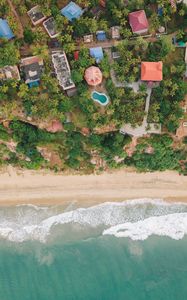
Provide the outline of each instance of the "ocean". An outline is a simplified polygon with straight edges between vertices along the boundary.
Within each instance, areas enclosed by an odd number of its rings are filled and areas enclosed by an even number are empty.
[[[67,207],[61,206],[42,207],[30,205],[21,205],[14,207],[0,207],[0,300],[146,300],[187,300],[187,205],[180,203],[167,203],[159,199],[140,199],[123,202],[109,202],[85,208],[78,207],[73,203]]]

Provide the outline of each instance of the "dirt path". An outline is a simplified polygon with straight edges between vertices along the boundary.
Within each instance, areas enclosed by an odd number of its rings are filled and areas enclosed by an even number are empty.
[[[84,43],[84,47],[89,48],[87,49],[91,48],[96,47],[101,47],[105,49],[108,48],[112,48],[113,46],[117,46],[121,41],[112,40],[108,40],[106,41],[101,41],[103,42],[96,41],[89,43]],[[82,44],[78,44],[76,48],[78,49],[76,50],[80,50],[82,48]]]
[[[23,34],[24,30],[18,14],[17,13],[14,6],[11,1],[12,0],[7,0],[8,3],[11,9],[13,14],[17,21],[19,25],[19,30],[17,32],[17,37],[19,38],[23,38],[24,35]]]

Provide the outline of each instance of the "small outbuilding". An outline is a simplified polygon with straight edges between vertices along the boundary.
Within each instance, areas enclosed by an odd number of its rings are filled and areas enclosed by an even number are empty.
[[[113,26],[112,25],[111,30],[112,39],[119,39],[120,37],[120,26]]]
[[[102,73],[98,67],[92,66],[86,69],[84,77],[85,79],[88,84],[88,85],[93,86],[97,86],[97,85],[101,84],[102,80]]]
[[[104,56],[102,47],[93,47],[95,48],[90,48],[90,56],[94,58],[95,58],[96,62],[98,63],[102,60]]]
[[[15,38],[15,36],[12,31],[7,21],[7,20],[0,18],[0,38],[5,38],[9,40],[13,38],[14,36]]]
[[[85,43],[92,43],[93,41],[93,34],[87,34],[86,36],[85,34],[83,38],[84,42]]]
[[[96,37],[98,41],[105,41],[107,39],[106,34],[106,32],[102,30],[96,32]]]
[[[84,35],[83,39],[84,41],[84,43],[89,43],[93,42],[93,34],[88,34],[90,35]]]

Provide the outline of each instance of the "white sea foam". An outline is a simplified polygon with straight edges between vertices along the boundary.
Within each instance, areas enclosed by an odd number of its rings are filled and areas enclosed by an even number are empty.
[[[9,241],[20,242],[31,240],[37,240],[42,242],[46,242],[51,232],[51,230],[59,225],[72,224],[80,224],[79,230],[83,229],[87,226],[96,228],[101,226],[100,233],[102,233],[103,229],[106,229],[103,234],[110,234],[118,236],[128,236],[134,239],[144,239],[152,234],[167,235],[175,238],[177,236],[183,236],[187,230],[187,205],[181,204],[180,203],[170,204],[159,199],[137,199],[121,202],[108,202],[88,208],[81,208],[56,214],[56,209],[54,214],[54,209],[49,207],[47,210],[40,210],[36,211],[36,208],[31,206],[29,210],[22,207],[17,207],[14,213],[14,218],[10,216],[10,213],[0,211],[0,237]],[[171,232],[171,234],[166,234],[166,232]]]
[[[123,224],[119,224],[103,231],[103,235],[113,235],[117,237],[128,237],[134,240],[143,240],[147,239],[150,235],[167,236],[171,238],[178,240],[183,238],[186,233],[187,235],[187,213],[176,213],[172,214],[154,217],[150,217],[144,220],[133,223],[129,222]]]
[[[24,208],[22,207],[28,208],[32,208],[38,211],[39,210],[46,210],[50,207],[39,206],[31,204],[18,204],[20,205],[16,205],[16,207],[20,207]]]

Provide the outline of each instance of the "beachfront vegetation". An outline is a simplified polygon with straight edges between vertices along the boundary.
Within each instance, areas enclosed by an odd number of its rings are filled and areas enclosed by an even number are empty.
[[[177,40],[186,42],[186,34],[184,30],[187,23],[187,7],[181,3],[174,9],[167,0],[133,0],[129,1],[111,0],[106,2],[106,8],[100,8],[98,0],[82,0],[76,1],[85,11],[81,18],[70,22],[59,13],[63,1],[44,0],[11,0],[17,13],[16,17],[7,2],[2,0],[0,4],[0,16],[7,19],[16,37],[12,40],[0,39],[0,68],[9,65],[19,65],[21,57],[37,55],[44,60],[44,67],[39,86],[29,88],[21,73],[21,80],[0,80],[0,151],[1,155],[0,164],[10,164],[32,169],[49,168],[56,170],[73,170],[90,173],[96,171],[125,166],[132,166],[141,171],[150,171],[170,169],[185,173],[187,168],[186,163],[187,155],[186,138],[177,143],[175,134],[184,116],[182,102],[187,92],[187,85],[184,79],[185,70],[184,55],[184,48],[175,47],[172,42],[172,35],[175,31]],[[132,137],[120,133],[121,127],[125,124],[129,124],[134,128],[142,124],[145,115],[145,106],[147,94],[147,89],[145,85],[141,85],[138,92],[134,91],[130,84],[140,79],[140,65],[142,61],[163,61],[163,81],[152,90],[148,115],[148,123],[162,124],[162,134],[137,139],[137,146],[130,153]],[[120,26],[120,42],[111,42],[111,47],[109,51],[104,51],[104,58],[99,64],[89,55],[89,46],[83,43],[83,35],[94,34],[99,30],[105,30],[108,41],[112,41],[110,27],[115,25]],[[54,73],[50,53],[56,47],[65,51],[67,55],[71,70],[72,78],[76,86],[76,92],[70,96],[61,89]],[[104,106],[94,103],[91,97],[91,89],[87,84],[84,77],[85,69],[93,65],[99,67],[103,75],[103,81],[99,88],[101,92],[107,93],[110,100],[109,105]],[[39,4],[46,17],[53,16],[59,36],[52,42],[42,26],[32,26],[26,11],[32,8],[34,4]],[[144,9],[149,20],[150,26],[147,39],[133,34],[129,24],[128,13],[140,9]],[[50,127],[52,122],[57,120],[62,126],[61,132],[51,132]],[[165,26],[168,34],[157,37],[159,27]],[[116,52],[119,56],[115,59],[111,58],[111,52]],[[158,6],[162,8],[162,14],[158,16]],[[78,50],[78,59],[74,54],[74,50]]]

